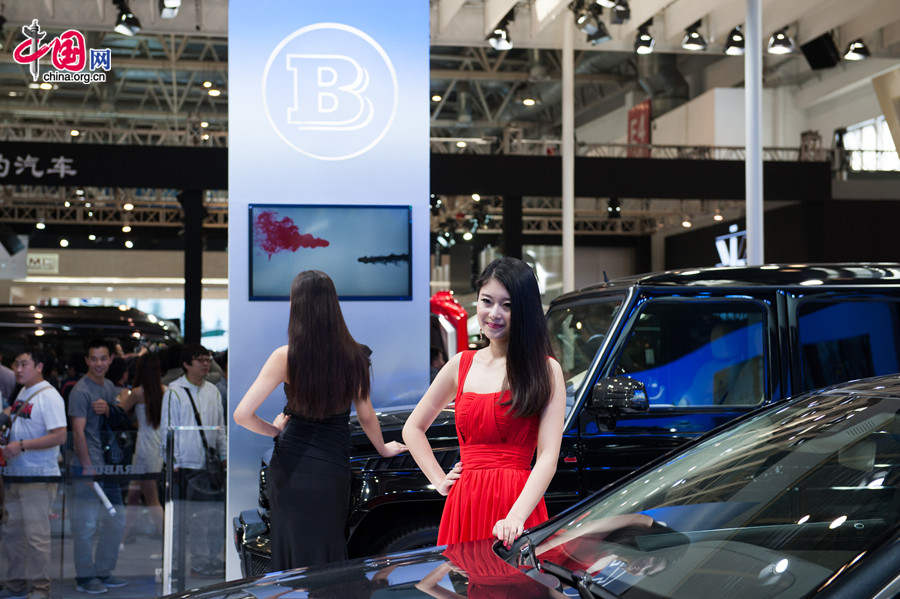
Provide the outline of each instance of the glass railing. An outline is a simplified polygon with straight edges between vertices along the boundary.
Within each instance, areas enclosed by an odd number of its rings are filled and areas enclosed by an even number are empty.
[[[225,491],[209,477],[199,437],[200,428],[215,447],[217,438],[225,436],[224,428],[188,426],[159,431],[165,450],[154,449],[134,431],[121,432],[111,436],[101,435],[101,445],[112,448],[113,437],[120,451],[96,447],[91,453],[94,472],[81,468],[71,431],[56,458],[51,453],[40,455],[36,449],[8,458],[3,470],[3,515],[0,532],[0,580],[7,591],[24,596],[31,590],[47,590],[53,599],[83,597],[88,593],[102,593],[105,598],[153,597],[225,581]],[[174,451],[187,468],[169,469],[162,464],[172,464]]]

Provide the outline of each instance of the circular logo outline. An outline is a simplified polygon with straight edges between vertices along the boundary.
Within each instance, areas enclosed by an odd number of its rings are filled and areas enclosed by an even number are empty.
[[[271,53],[263,72],[262,81],[262,95],[265,114],[267,119],[278,137],[294,150],[308,157],[320,160],[331,161],[347,160],[362,155],[371,149],[381,141],[391,127],[397,111],[399,100],[399,87],[396,72],[390,58],[382,47],[370,36],[364,32],[354,27],[340,23],[324,22],[305,26],[295,31],[282,40]],[[323,156],[302,149],[286,138],[272,118],[269,108],[266,89],[270,69],[276,57],[287,44],[295,38],[309,32],[322,29],[335,29],[355,35],[373,47],[383,60],[390,73],[393,86],[393,103],[390,115],[384,128],[374,140],[366,146],[359,150],[349,154],[338,156]]]

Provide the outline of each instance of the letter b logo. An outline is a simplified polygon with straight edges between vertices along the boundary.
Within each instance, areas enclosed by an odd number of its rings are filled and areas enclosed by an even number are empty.
[[[321,160],[343,160],[361,155],[378,144],[390,128],[397,110],[398,86],[395,70],[387,54],[375,40],[358,29],[340,23],[319,23],[301,28],[282,40],[269,57],[263,77],[263,98],[267,118],[278,136],[287,144],[304,155]]]

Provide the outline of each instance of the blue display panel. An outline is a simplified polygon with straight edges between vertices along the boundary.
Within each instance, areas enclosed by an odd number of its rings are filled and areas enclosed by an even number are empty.
[[[296,274],[305,270],[321,270],[334,281],[340,300],[411,300],[411,206],[311,205],[251,204],[249,208],[250,246],[250,300],[289,300],[291,282]]]

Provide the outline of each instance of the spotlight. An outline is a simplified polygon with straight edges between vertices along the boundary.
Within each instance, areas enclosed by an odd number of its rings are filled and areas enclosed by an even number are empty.
[[[64,202],[64,207],[68,208],[71,207],[71,202],[67,200],[65,201]]]
[[[721,213],[720,209],[716,208],[713,216],[713,220],[716,222],[720,222],[724,220],[724,216]]]
[[[203,141],[207,141],[210,139],[210,135],[205,133],[201,136],[201,138]]]
[[[471,194],[471,199],[475,202],[480,202],[481,198],[480,194],[476,193],[472,193],[474,194]]]
[[[42,90],[49,90],[53,89],[53,85],[51,83],[47,82],[41,82],[38,87]]]
[[[82,188],[76,188],[75,190],[75,194],[78,196],[84,196],[85,194],[84,189]]]
[[[607,212],[608,210],[608,218],[614,219],[621,218],[621,205],[620,201],[616,198],[610,198],[608,201]]]
[[[119,34],[131,37],[138,33],[141,29],[141,23],[133,13],[125,0],[113,0],[113,4],[118,8],[119,12],[114,29]]]
[[[97,238],[95,234],[89,234],[87,238],[91,241],[96,241]]]
[[[126,224],[127,225],[123,225],[121,229],[123,233],[128,233],[132,231],[132,227],[131,226]]]
[[[471,241],[473,237],[472,233],[468,231],[467,231],[463,233],[462,237],[464,241]]]
[[[630,8],[627,0],[617,0],[613,8],[611,18],[611,23],[615,25],[621,25],[630,19]]]
[[[456,147],[459,148],[463,148],[467,147],[467,142],[461,140],[456,142]]]
[[[850,43],[846,51],[843,56],[844,60],[859,61],[869,58],[871,55],[869,50],[862,39],[856,39]]]
[[[591,2],[586,8],[582,1],[577,1],[570,4],[570,8],[575,14],[575,25],[587,36],[586,41],[593,45],[597,45],[603,42],[612,39],[605,24],[602,20],[602,8],[603,4],[599,2]],[[616,5],[613,1],[612,6]]]
[[[596,4],[602,7],[609,8],[614,8],[617,4],[616,0],[594,0]]]
[[[724,52],[727,55],[735,56],[744,54],[744,37],[740,26],[737,26],[729,33]]]
[[[634,50],[637,54],[644,55],[652,53],[655,45],[655,40],[650,33],[649,29],[652,24],[652,18],[639,27],[634,42]]]
[[[123,204],[123,210],[127,211],[131,211],[134,210],[134,206],[132,202],[127,202]]]
[[[532,97],[526,97],[522,99],[522,104],[527,107],[532,107],[536,105],[537,103],[536,99]]]
[[[208,90],[208,95],[213,97],[217,97],[221,95],[221,91],[218,89],[213,88]]]
[[[488,36],[487,41],[494,50],[499,51],[509,50],[512,49],[513,45],[510,39],[508,30],[505,23],[502,23]]]
[[[208,80],[207,80],[202,83],[203,87],[208,89],[212,87],[212,82]]]
[[[202,128],[208,128],[209,126],[209,122],[207,121],[201,121],[200,126]]]
[[[36,229],[40,230],[44,230],[46,227],[45,223],[42,221],[38,221],[35,225]]]
[[[598,45],[604,42],[611,40],[612,38],[604,22],[598,19],[597,22],[597,32],[588,35],[586,41],[593,45]]]
[[[159,0],[159,5],[160,17],[164,19],[171,19],[177,17],[178,11],[181,5],[181,0]]]
[[[772,34],[768,42],[768,48],[767,50],[769,54],[781,55],[791,53],[795,50],[794,42],[788,35],[786,27]]]
[[[683,228],[688,229],[692,227],[692,223],[690,217],[686,215],[683,218],[681,225]]]
[[[59,246],[63,248],[64,248],[68,247],[69,243],[69,241],[65,238],[61,238],[59,241]]]
[[[77,129],[71,129],[70,132],[70,136],[72,137],[76,137],[80,135],[80,131]]]
[[[433,94],[431,98],[432,102],[439,102],[442,100],[442,96],[439,94]]]
[[[134,245],[132,241],[131,240],[127,240],[124,242],[124,246],[129,249],[133,248]]]
[[[689,26],[685,31],[685,35],[681,44],[682,48],[689,51],[702,51],[707,49],[707,43],[705,39],[699,32],[701,21],[698,21]]]

